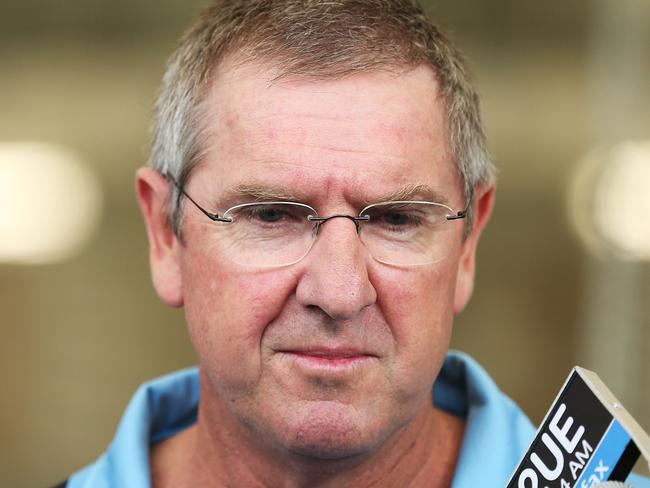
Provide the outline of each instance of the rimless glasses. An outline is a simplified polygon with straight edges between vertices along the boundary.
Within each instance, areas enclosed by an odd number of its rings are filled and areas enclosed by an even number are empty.
[[[455,230],[455,221],[466,218],[467,210],[455,211],[445,204],[418,200],[412,201],[408,200],[390,201],[371,204],[362,209],[357,216],[341,214],[320,217],[314,208],[302,203],[283,201],[260,201],[235,205],[221,214],[209,212],[201,206],[172,178],[167,176],[186,198],[211,220],[219,225],[220,240],[223,244],[224,257],[240,265],[254,267],[279,267],[295,264],[308,254],[316,239],[322,225],[332,219],[343,218],[353,222],[360,239],[374,259],[385,264],[399,266],[414,266],[432,264],[440,261],[448,255],[459,235]]]

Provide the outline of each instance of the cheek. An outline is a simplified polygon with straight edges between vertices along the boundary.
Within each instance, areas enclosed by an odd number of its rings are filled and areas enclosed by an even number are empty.
[[[379,305],[384,316],[391,327],[397,345],[410,345],[417,340],[424,338],[434,339],[445,330],[450,328],[453,315],[453,304],[456,274],[456,262],[450,262],[430,267],[403,269],[387,268],[376,273],[374,279]]]
[[[375,277],[379,306],[384,317],[391,328],[395,343],[395,360],[391,367],[391,375],[408,390],[410,388],[429,392],[449,345],[453,316],[453,303],[456,271],[455,262],[444,262],[433,267],[404,269],[382,269],[382,275]]]
[[[188,246],[184,258],[182,271],[185,314],[190,336],[200,363],[209,370],[236,382],[239,375],[241,381],[248,381],[258,374],[260,363],[260,341],[268,324],[280,313],[295,286],[293,276],[289,273],[277,272],[252,272],[227,263],[206,259],[211,254]]]

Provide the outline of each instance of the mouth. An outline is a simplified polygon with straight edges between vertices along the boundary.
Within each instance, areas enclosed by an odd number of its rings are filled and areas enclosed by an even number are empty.
[[[352,348],[309,347],[292,350],[282,350],[276,352],[303,369],[315,371],[339,371],[343,372],[347,370],[357,369],[378,359],[376,355]]]

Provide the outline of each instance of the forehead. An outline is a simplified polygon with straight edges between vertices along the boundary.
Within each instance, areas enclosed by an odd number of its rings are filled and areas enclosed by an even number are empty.
[[[375,71],[356,74],[337,80],[309,80],[302,78],[277,78],[277,72],[271,67],[249,63],[229,66],[226,62],[216,71],[204,104],[207,139],[206,156],[200,168],[213,193],[227,193],[230,189],[247,185],[277,188],[311,201],[335,198],[364,201],[372,200],[374,195],[389,194],[407,186],[427,185],[439,192],[448,194],[451,202],[460,188],[449,148],[444,108],[433,71],[424,65],[408,71]]]

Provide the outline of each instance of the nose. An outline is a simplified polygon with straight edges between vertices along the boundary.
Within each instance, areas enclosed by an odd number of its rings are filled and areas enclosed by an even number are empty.
[[[349,320],[354,318],[364,309],[375,302],[377,298],[376,290],[370,282],[366,263],[367,251],[358,236],[355,222],[347,218],[334,218],[320,224],[317,239],[309,253],[303,261],[304,271],[297,286],[296,295],[298,302],[305,306],[316,306],[331,318],[337,320]]]

